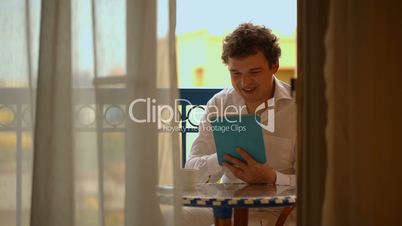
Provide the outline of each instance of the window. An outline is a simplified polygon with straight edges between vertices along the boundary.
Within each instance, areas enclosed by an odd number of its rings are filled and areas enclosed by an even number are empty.
[[[202,88],[220,88],[231,87],[229,74],[225,66],[220,59],[221,55],[222,41],[224,36],[236,28],[240,23],[249,22],[264,25],[272,29],[274,34],[278,35],[282,52],[282,56],[280,60],[280,69],[277,76],[285,82],[289,82],[290,78],[295,76],[296,56],[296,0],[275,1],[273,0],[260,0],[238,1],[222,0],[218,1],[210,0],[201,1],[193,0],[177,0],[177,27],[176,31],[177,39],[178,72],[179,88],[197,87]]]
[[[276,1],[274,0],[260,0],[238,1],[222,0],[218,1],[210,0],[201,1],[193,0],[177,0],[177,27],[176,32],[178,75],[179,88],[226,88],[231,87],[230,75],[226,67],[221,61],[222,43],[223,38],[240,24],[246,22],[263,25],[272,29],[274,34],[278,36],[282,53],[280,60],[280,67],[276,77],[290,84],[290,78],[295,77],[296,61],[296,33],[297,15],[296,11],[297,1],[293,0]],[[187,156],[198,133],[188,133],[186,136],[185,146]],[[186,116],[194,121],[200,121],[189,114]],[[198,112],[198,116],[203,115]],[[187,108],[191,109],[192,105]]]

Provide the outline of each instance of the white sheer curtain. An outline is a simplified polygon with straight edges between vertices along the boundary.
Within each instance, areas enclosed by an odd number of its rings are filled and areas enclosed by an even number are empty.
[[[76,226],[161,225],[180,225],[180,190],[158,189],[159,185],[172,185],[179,182],[173,179],[179,167],[179,156],[178,134],[163,133],[157,129],[155,122],[135,123],[129,117],[128,107],[131,102],[140,98],[156,99],[156,104],[171,105],[177,96],[175,50],[175,0],[136,0],[132,1],[84,0],[12,0],[0,2],[0,25],[5,29],[1,36],[0,75],[0,199],[0,225]],[[136,105],[135,114],[146,118],[146,104]],[[166,195],[160,198],[161,193]]]

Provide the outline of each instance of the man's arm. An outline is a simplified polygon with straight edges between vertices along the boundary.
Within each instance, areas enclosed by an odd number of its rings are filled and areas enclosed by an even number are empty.
[[[293,164],[293,168],[294,172],[290,174],[286,174],[276,171],[277,177],[276,184],[279,185],[285,185],[296,186],[297,182],[296,169],[297,171],[297,147],[296,144],[293,148],[293,160],[294,158]]]
[[[186,160],[185,168],[194,168],[200,170],[200,181],[198,181],[202,183],[209,182],[216,182],[222,177],[223,173],[223,169],[218,163],[216,151],[215,144],[212,132],[209,128],[210,128],[210,123],[208,122],[207,117],[210,112],[210,106],[214,104],[214,102],[212,99],[207,105],[207,110],[203,117],[201,122],[199,126],[199,134],[192,146],[190,155],[187,161]]]

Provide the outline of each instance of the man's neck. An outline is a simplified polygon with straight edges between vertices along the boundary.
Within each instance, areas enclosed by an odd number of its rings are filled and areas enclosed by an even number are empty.
[[[249,114],[250,114],[254,113],[256,109],[260,104],[254,103],[246,103],[247,110]]]
[[[248,113],[251,114],[255,114],[253,113],[259,114],[263,112],[266,108],[268,106],[266,106],[262,109],[258,111],[260,112],[255,112],[257,108],[257,107],[266,102],[274,96],[275,86],[275,82],[273,82],[269,93],[263,100],[257,102],[251,103],[245,103],[247,108]]]

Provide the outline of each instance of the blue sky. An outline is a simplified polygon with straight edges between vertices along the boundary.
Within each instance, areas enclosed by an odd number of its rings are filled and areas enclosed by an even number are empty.
[[[212,34],[222,35],[234,29],[239,24],[245,22],[251,22],[264,25],[272,29],[278,35],[294,35],[296,28],[296,0],[177,0],[177,35],[201,29],[207,29]],[[24,8],[25,0],[0,0],[0,24],[2,36],[0,36],[0,77],[20,79],[27,76],[25,28],[25,13]],[[107,37],[114,41],[114,48],[105,48],[109,51],[106,55],[110,57],[104,59],[106,72],[117,64],[124,63],[124,41],[124,16],[124,0],[115,1],[103,0],[97,2],[103,11],[100,20],[104,26],[106,34],[115,34]],[[89,59],[92,53],[90,47],[91,36],[90,21],[90,0],[74,0],[75,4],[80,3],[83,14],[79,20],[82,24],[80,33],[81,37],[77,44],[82,56],[82,68],[90,68],[93,62]],[[168,25],[168,0],[158,0],[158,32],[160,37],[166,34]],[[37,38],[39,34],[39,14],[40,0],[30,0],[32,17],[34,25],[33,37]],[[37,50],[38,38],[32,43]],[[113,7],[107,6],[113,3]],[[32,54],[37,55],[36,50]]]
[[[290,35],[294,33],[296,29],[296,0],[201,0],[177,0],[177,34],[182,34],[194,30],[194,28],[207,28],[212,34],[222,34],[234,29],[239,24],[245,22],[251,22],[264,25],[283,35]]]

